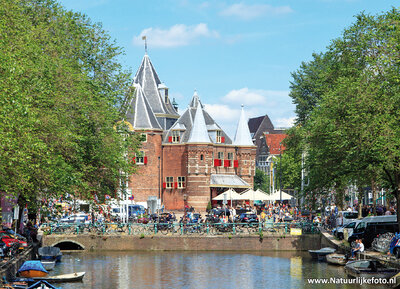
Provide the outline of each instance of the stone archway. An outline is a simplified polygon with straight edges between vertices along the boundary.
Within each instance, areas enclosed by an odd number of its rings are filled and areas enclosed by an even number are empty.
[[[85,246],[82,244],[76,241],[72,240],[67,240],[68,239],[64,240],[58,241],[57,242],[51,245],[51,246],[55,247],[59,247],[62,250],[85,250]]]

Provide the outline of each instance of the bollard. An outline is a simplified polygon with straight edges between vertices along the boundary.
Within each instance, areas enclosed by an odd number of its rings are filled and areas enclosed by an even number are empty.
[[[259,233],[261,234],[262,231],[261,222],[259,222]]]
[[[79,233],[79,226],[76,226],[76,232],[78,236]]]
[[[233,234],[236,234],[236,230],[235,223],[233,223]]]
[[[157,223],[155,223],[155,234],[157,234]]]
[[[128,224],[128,234],[131,235],[131,224]]]
[[[207,235],[209,235],[209,223],[207,223]]]
[[[287,223],[285,223],[285,234],[287,234]]]

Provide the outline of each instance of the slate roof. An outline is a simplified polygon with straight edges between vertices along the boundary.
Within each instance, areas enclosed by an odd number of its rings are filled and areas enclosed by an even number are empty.
[[[248,125],[248,120],[245,114],[243,106],[242,105],[241,113],[236,132],[234,140],[234,145],[237,146],[254,146],[250,132]]]
[[[162,129],[155,116],[151,107],[144,94],[143,90],[139,84],[135,84],[135,92],[131,102],[128,107],[126,114],[126,120],[131,123],[134,129],[149,129],[162,130]]]
[[[263,130],[264,131],[268,131],[271,133],[273,130],[274,132],[274,126],[271,121],[267,114],[266,116],[262,116],[254,118],[250,118],[248,122],[249,129],[251,134],[255,135],[260,128],[261,125]]]
[[[165,115],[172,115],[177,116],[179,115],[170,102],[169,99],[166,102],[161,95],[158,88],[167,88],[160,80],[149,57],[146,53],[138,70],[134,78],[133,83],[136,84],[140,84],[154,113],[156,116],[160,114]]]
[[[180,139],[180,143],[187,143],[191,135],[193,129],[201,129],[202,131],[207,130],[208,136],[213,131],[217,130],[221,130],[221,136],[225,137],[225,144],[232,144],[232,140],[228,136],[221,128],[205,110],[201,102],[197,92],[195,92],[189,104],[189,106],[171,128],[165,133],[164,142],[168,142],[168,137],[172,135],[172,130],[178,130],[182,131]],[[206,127],[197,126],[197,128],[193,125],[194,123],[196,113],[199,108],[201,113],[202,112]],[[200,132],[196,132],[193,134],[200,134]],[[212,143],[211,139],[208,143]]]

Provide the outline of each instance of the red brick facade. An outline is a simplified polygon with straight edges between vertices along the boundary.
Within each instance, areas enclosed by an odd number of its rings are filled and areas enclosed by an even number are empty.
[[[182,210],[185,205],[192,206],[197,210],[204,210],[212,198],[228,188],[214,188],[210,187],[210,174],[238,175],[253,188],[253,177],[255,173],[255,161],[256,147],[235,147],[231,145],[211,144],[161,144],[161,134],[149,132],[147,138],[147,142],[144,142],[142,149],[147,157],[147,164],[140,165],[136,174],[131,176],[129,186],[133,193],[137,202],[145,202],[149,196],[160,196],[164,205],[167,210]],[[224,158],[216,167],[214,160],[218,159],[218,153],[223,153]],[[184,182],[178,183],[178,177],[184,177]],[[172,182],[167,182],[167,177],[172,178]],[[235,167],[235,161],[237,161],[237,167]]]

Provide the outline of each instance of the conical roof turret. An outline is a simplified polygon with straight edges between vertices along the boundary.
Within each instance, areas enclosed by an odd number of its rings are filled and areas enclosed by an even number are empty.
[[[203,112],[201,106],[198,106],[193,120],[193,124],[188,141],[186,142],[189,143],[211,143],[211,141],[208,132],[206,123]]]
[[[146,98],[143,89],[139,84],[135,84],[135,91],[133,99],[132,97],[132,102],[129,106],[127,110],[126,117],[127,121],[131,123],[134,129],[143,129],[162,130],[162,128],[158,122],[151,107]]]
[[[242,106],[241,113],[236,132],[233,145],[238,146],[254,146],[248,125],[248,120],[245,114],[244,109],[242,104]]]
[[[155,115],[165,115],[178,116],[178,114],[169,101],[167,101],[160,95],[159,88],[168,88],[160,80],[156,71],[147,53],[144,56],[140,66],[133,80],[134,84],[140,84]]]

